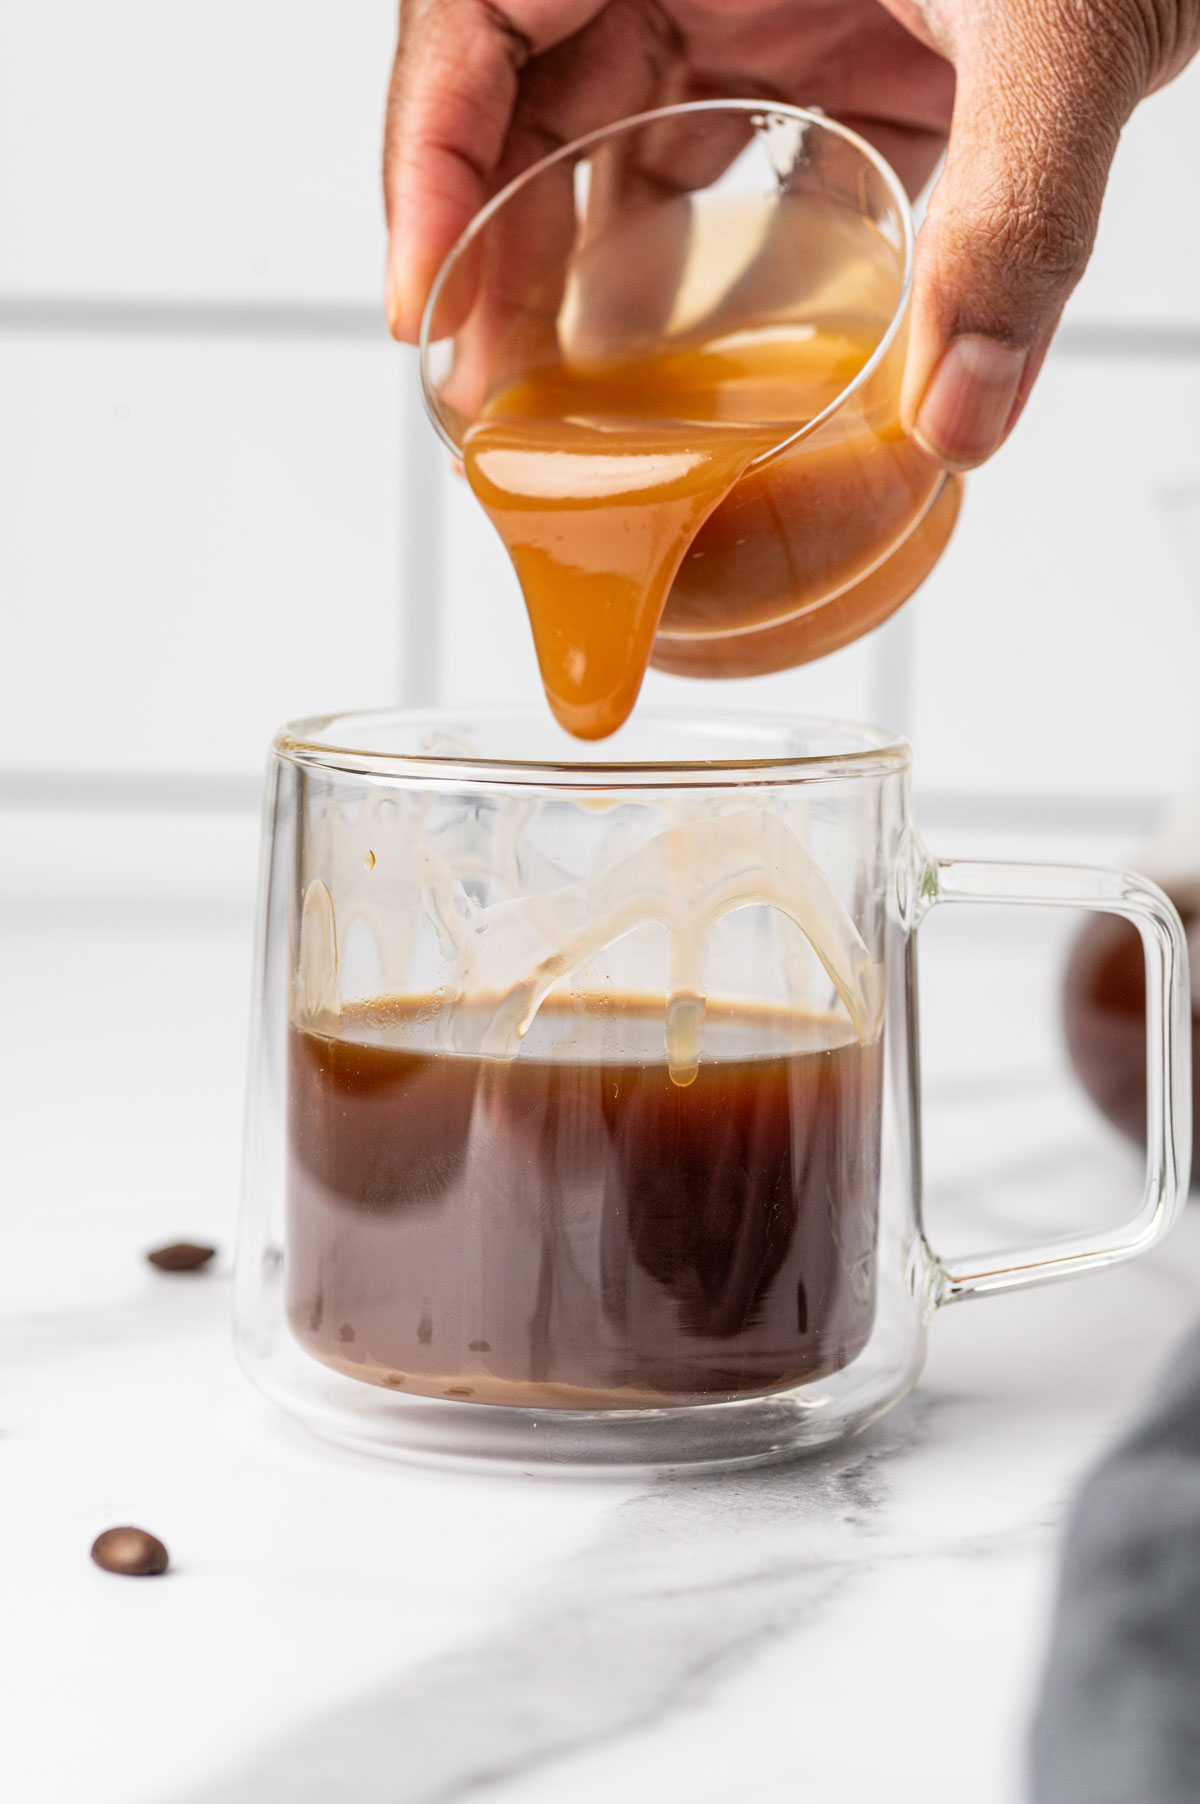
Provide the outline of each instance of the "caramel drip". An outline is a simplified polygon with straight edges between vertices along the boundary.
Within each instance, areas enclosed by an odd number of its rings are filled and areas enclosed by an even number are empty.
[[[756,460],[821,411],[839,394],[870,354],[870,340],[801,326],[730,336],[634,360],[589,367],[554,364],[496,393],[464,440],[467,479],[509,550],[524,595],[547,699],[560,724],[580,738],[604,738],[622,725],[636,702],[671,588],[695,537]],[[861,477],[861,459],[842,448],[834,473],[835,486],[849,488]]]

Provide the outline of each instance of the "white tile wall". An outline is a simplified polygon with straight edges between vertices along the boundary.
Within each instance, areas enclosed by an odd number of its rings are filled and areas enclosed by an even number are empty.
[[[239,923],[246,938],[246,975],[259,861],[259,812],[251,794],[241,806],[198,812],[180,806],[180,797],[167,798],[157,807],[126,807],[105,799],[99,806],[88,798],[74,807],[68,790],[52,805],[0,806],[0,910],[8,903],[53,908],[62,905],[123,908],[131,904],[206,911],[219,906]],[[48,994],[61,979],[61,972],[45,972]]]
[[[313,709],[388,700],[538,699],[536,671],[513,581],[499,545],[420,418],[409,355],[389,346],[377,324],[383,239],[378,187],[380,122],[394,27],[394,0],[213,0],[200,10],[150,0],[11,0],[0,12],[0,602],[6,627],[0,673],[0,887],[28,894],[152,885],[191,895],[207,869],[217,894],[245,890],[254,791],[266,738],[279,719]],[[975,481],[954,547],[918,602],[875,638],[817,666],[752,683],[702,686],[651,675],[646,700],[674,706],[790,709],[879,718],[914,735],[920,780],[945,819],[991,820],[1001,843],[1026,802],[1052,802],[1046,818],[1094,834],[1136,819],[1199,758],[1191,683],[1200,652],[1200,461],[1192,425],[1200,411],[1200,240],[1188,226],[1200,153],[1200,66],[1135,116],[1118,159],[1094,263],[1067,315],[1068,333],[1011,448]]]
[[[1134,113],[1124,132],[1107,191],[1098,239],[1090,266],[1070,306],[1069,321],[1200,326],[1200,238],[1194,226],[1197,214],[1197,173],[1200,169],[1200,63],[1194,62],[1175,82],[1151,97]]]
[[[428,428],[430,455],[435,458],[435,518],[440,550],[436,595],[437,635],[436,682],[438,699],[451,705],[477,703],[504,698],[514,705],[539,700],[541,689],[523,602],[510,562],[493,528],[475,501],[464,478],[452,470],[449,459]]]
[[[914,713],[922,776],[929,785],[962,791],[1125,795],[1170,789],[1181,767],[1200,771],[1200,547],[1190,536],[1191,517],[1200,503],[1200,445],[1194,425],[1200,405],[1200,357],[1193,362],[1052,356],[1016,436],[990,466],[971,481],[959,535],[911,608],[915,626]]]
[[[0,334],[0,389],[5,396],[0,465],[6,522],[0,541],[0,585],[6,622],[0,767],[229,774],[257,772],[272,729],[290,715],[349,704],[386,702],[395,691],[400,655],[398,495],[403,478],[400,438],[402,358],[387,344],[51,338]]]
[[[7,0],[0,12],[0,233],[5,293],[378,302],[384,260],[378,175],[384,98],[395,32],[396,0],[205,0],[200,7],[167,0]]]
[[[969,484],[968,501],[951,550],[916,602],[877,636],[817,665],[750,682],[705,685],[650,674],[644,699],[665,706],[764,708],[876,718],[915,737],[919,785],[940,794],[1153,797],[1173,787],[1181,763],[1200,771],[1200,715],[1194,677],[1200,669],[1200,532],[1187,544],[1187,513],[1200,489],[1200,235],[1187,229],[1200,157],[1200,62],[1133,117],[1120,148],[1094,260],[1067,313],[1068,330],[1011,445]],[[537,700],[537,672],[516,586],[504,554],[461,480],[444,467],[438,475],[442,547],[438,681],[443,698],[471,703],[495,695],[498,678],[515,700]],[[1160,354],[1158,332],[1193,333],[1194,355]]]

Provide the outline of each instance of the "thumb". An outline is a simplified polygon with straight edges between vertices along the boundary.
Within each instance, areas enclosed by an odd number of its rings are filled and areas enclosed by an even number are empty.
[[[1087,11],[1030,0],[994,10],[1001,39],[970,44],[958,58],[957,85],[946,165],[933,193],[917,245],[913,308],[902,405],[904,426],[932,457],[953,470],[980,464],[1000,446],[1020,414],[1064,305],[1089,260],[1109,170],[1122,127],[1145,87],[1142,58],[1134,38],[1124,44],[1109,24],[1102,38],[1096,26],[1077,23]]]

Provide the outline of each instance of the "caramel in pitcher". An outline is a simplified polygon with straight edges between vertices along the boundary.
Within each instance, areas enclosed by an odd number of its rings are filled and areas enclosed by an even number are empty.
[[[581,738],[604,738],[628,718],[650,661],[685,675],[754,675],[819,656],[874,626],[906,598],[940,553],[957,511],[957,484],[940,493],[941,479],[893,421],[868,423],[858,412],[822,425],[819,437],[751,470],[749,465],[832,404],[869,359],[878,339],[860,330],[787,323],[674,346],[642,357],[593,365],[550,364],[495,392],[464,438],[467,479],[509,549],[524,594],[547,698],[560,724]]]

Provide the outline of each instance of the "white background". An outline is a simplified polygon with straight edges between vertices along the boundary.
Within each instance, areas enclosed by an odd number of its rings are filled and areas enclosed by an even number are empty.
[[[512,578],[490,528],[446,465],[416,401],[411,353],[390,344],[381,326],[380,124],[393,29],[393,0],[213,0],[201,10],[153,0],[9,0],[0,16],[0,756],[0,896],[215,898],[248,905],[254,879],[255,803],[265,746],[279,721],[308,712],[388,701],[536,697],[536,674]],[[872,640],[798,673],[711,689],[712,705],[770,706],[874,718],[913,736],[926,831],[937,847],[1042,850],[1077,836],[1123,851],[1200,761],[1195,700],[1200,651],[1200,237],[1190,228],[1200,156],[1200,67],[1138,113],[1121,149],[1094,261],[1013,444],[973,483],[953,548],[918,600]],[[699,700],[695,685],[652,676],[647,695],[679,704]]]
[[[1,1450],[17,1461],[2,1589],[11,1606],[8,1757],[22,1804],[160,1804],[224,1775],[343,1694],[488,1629],[537,1569],[588,1543],[601,1497],[550,1507],[542,1490],[451,1491],[294,1444],[233,1371],[226,1324],[260,775],[274,727],[302,713],[389,702],[537,697],[523,617],[502,552],[423,421],[411,358],[383,332],[379,140],[395,0],[2,0],[0,39],[0,923],[7,1035],[0,1045],[0,1195],[8,1206],[0,1289],[17,1379],[4,1390]],[[914,738],[919,814],[934,850],[1112,858],[1135,852],[1166,799],[1200,779],[1200,286],[1200,65],[1136,116],[1120,152],[1095,259],[1013,444],[972,482],[956,541],[921,596],[875,638],[805,671],[711,690],[711,702],[871,717]],[[923,1404],[942,1425],[891,1463],[890,1525],[840,1623],[740,1681],[730,1710],[682,1716],[656,1767],[638,1741],[583,1787],[551,1765],[521,1798],[635,1795],[639,1773],[684,1774],[689,1798],[729,1793],[749,1748],[780,1767],[753,1795],[793,1798],[796,1710],[829,1729],[830,1799],[953,1796],[973,1762],[981,1801],[1013,1804],[1052,1580],[1050,1533],[1081,1470],[1194,1306],[1196,1210],[1177,1240],[1131,1272],[939,1322]],[[1008,915],[1005,940],[936,917],[922,935],[929,1219],[937,1243],[1040,1233],[1069,1193],[1090,1212],[1135,1194],[1136,1165],[1063,1078],[1055,1014],[1064,922]],[[144,1518],[169,1540],[180,1583],[152,1597],[93,1571],[85,1548],[105,1521]],[[214,1278],[191,1291],[158,1287],[140,1252],[184,1232],[221,1244]],[[760,1544],[734,1511],[695,1556],[722,1613],[730,1558]],[[692,1550],[692,1519],[670,1519],[653,1552],[669,1588]],[[695,704],[699,687],[651,676],[656,699]],[[842,1678],[857,1714],[844,1725],[828,1702]],[[861,1522],[849,1512],[845,1558],[861,1556]],[[337,1659],[309,1657],[314,1621]]]

